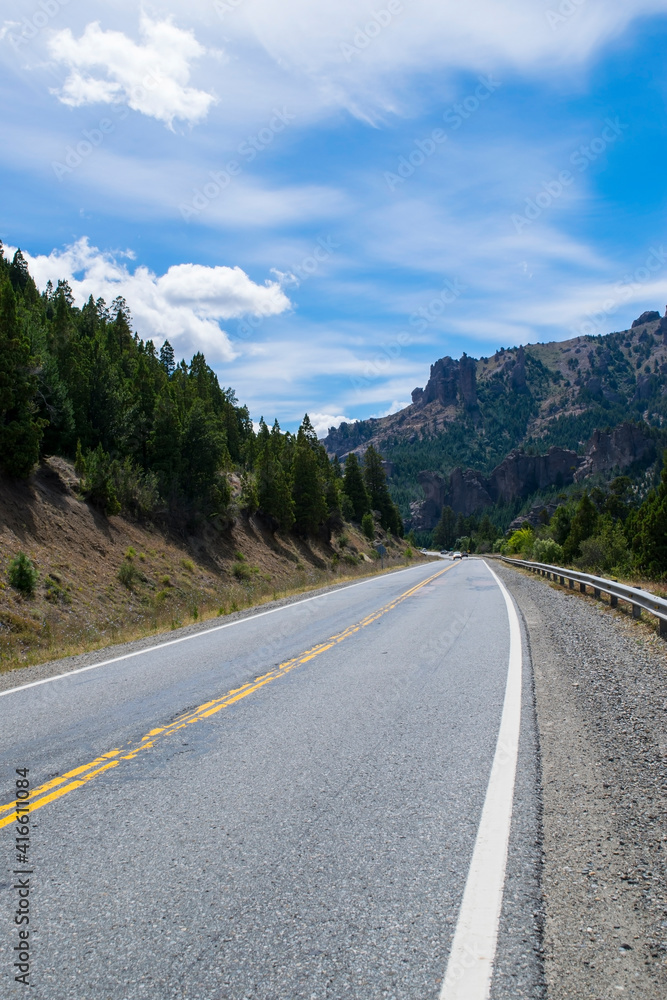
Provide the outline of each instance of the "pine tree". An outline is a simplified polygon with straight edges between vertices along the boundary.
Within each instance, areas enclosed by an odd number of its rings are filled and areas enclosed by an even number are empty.
[[[343,493],[349,500],[353,510],[352,517],[360,523],[363,515],[371,510],[370,500],[356,454],[351,451],[346,457],[343,481]]]
[[[176,368],[174,351],[169,341],[166,339],[160,350],[159,359],[167,374],[170,378]]]
[[[580,548],[581,542],[592,536],[595,532],[598,520],[598,513],[588,494],[584,493],[579,502],[572,520],[569,533],[563,545],[564,557],[569,561],[581,554]]]
[[[28,343],[19,330],[14,292],[11,283],[0,276],[0,465],[6,473],[20,477],[27,477],[38,460],[45,421],[38,416],[35,400],[37,381],[35,373],[36,361],[31,357]]]
[[[402,535],[403,529],[400,515],[390,496],[386,481],[386,474],[382,462],[382,458],[372,445],[365,451],[363,471],[364,481],[370,500],[371,510],[379,512],[382,527],[397,535]]]
[[[437,549],[451,549],[456,539],[456,516],[451,506],[443,506],[440,518],[433,533],[432,544]]]
[[[663,466],[660,483],[657,489],[650,492],[633,518],[632,526],[634,531],[633,546],[639,567],[652,575],[661,575],[667,572],[667,450],[663,457]]]
[[[273,531],[280,530],[285,532],[290,530],[294,523],[294,507],[288,480],[280,460],[274,455],[268,430],[262,419],[260,429],[260,448],[257,461],[256,489],[258,509]]]
[[[188,415],[183,430],[181,449],[181,488],[186,497],[201,504],[209,512],[218,512],[229,500],[229,487],[226,479],[219,474],[228,460],[228,456],[224,436],[212,414],[208,413],[201,399],[196,399]]]
[[[316,534],[327,520],[328,512],[323,487],[323,482],[316,447],[318,442],[307,415],[298,432],[292,472],[292,495],[294,503],[295,530],[304,536]]]
[[[175,498],[178,492],[181,469],[181,451],[182,427],[177,408],[166,386],[157,398],[152,431],[149,443],[150,466],[157,475],[161,496],[167,499]]]

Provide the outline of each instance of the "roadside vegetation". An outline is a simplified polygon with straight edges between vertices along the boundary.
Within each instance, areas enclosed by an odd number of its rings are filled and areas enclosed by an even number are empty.
[[[462,548],[481,553],[491,552],[628,579],[667,582],[667,455],[666,451],[659,483],[646,492],[628,476],[618,476],[606,485],[597,485],[588,490],[574,489],[569,495],[561,494],[557,499],[556,509],[550,513],[545,503],[537,524],[527,521],[507,535],[500,533],[489,516],[464,518],[446,507],[433,534],[433,545],[439,548]]]
[[[122,297],[108,304],[92,297],[79,309],[65,280],[38,292],[20,249],[9,262],[0,247],[0,669],[52,658],[234,612],[258,603],[381,569],[376,547],[384,545],[388,569],[415,559],[414,539],[403,540],[403,522],[388,489],[382,456],[371,446],[341,463],[330,460],[306,413],[296,434],[282,431],[276,420],[271,427],[261,418],[257,429],[231,388],[223,388],[201,352],[179,363],[168,340],[159,349],[133,331],[130,309]]]
[[[81,310],[74,305],[71,287],[63,280],[39,293],[19,249],[9,263],[0,246],[0,470],[10,477],[28,478],[43,457],[55,455],[74,461],[81,495],[106,516],[120,514],[173,528],[213,519],[224,530],[239,513],[258,514],[272,530],[328,540],[350,519],[358,521],[373,511],[380,527],[398,537],[404,532],[400,515],[389,494],[381,457],[372,446],[366,449],[360,466],[355,455],[343,472],[337,460],[330,461],[306,414],[297,433],[282,432],[276,420],[270,430],[262,418],[256,433],[246,407],[239,404],[232,388],[223,388],[201,352],[179,363],[168,340],[157,350],[151,341],[144,342],[132,329],[131,311],[122,297],[110,304],[91,296]],[[241,476],[242,488],[234,497],[230,475]]]

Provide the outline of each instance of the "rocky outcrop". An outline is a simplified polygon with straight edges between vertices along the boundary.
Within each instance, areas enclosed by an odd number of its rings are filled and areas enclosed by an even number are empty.
[[[651,311],[646,311],[639,316],[632,324],[632,329],[642,326],[660,319],[661,318],[659,312],[653,310]]]
[[[526,361],[524,347],[520,346],[518,350],[515,364],[512,370],[510,379],[512,387],[515,391],[525,392],[527,389],[526,366]]]
[[[580,481],[593,474],[611,472],[616,469],[620,471],[628,468],[636,462],[651,459],[655,454],[655,445],[653,440],[645,434],[639,426],[626,422],[608,432],[595,430],[588,444],[585,456],[574,477],[576,481]]]
[[[456,467],[450,475],[449,486],[445,499],[446,505],[451,506],[455,512],[468,516],[484,508],[492,505],[494,501],[487,488],[488,484],[482,475],[470,469],[465,470]]]
[[[464,353],[458,362],[447,356],[440,359],[431,366],[429,379],[424,389],[417,387],[412,392],[412,403],[417,406],[425,406],[435,401],[444,407],[462,405],[467,409],[474,409],[477,405],[476,370],[476,361]]]
[[[657,336],[662,336],[665,343],[667,343],[667,308],[664,316],[661,320],[655,332]]]
[[[574,451],[556,447],[552,447],[545,455],[529,455],[518,449],[511,452],[493,471],[489,479],[489,491],[493,498],[494,502],[505,503],[515,499],[529,496],[536,491],[554,486],[566,485],[572,482],[581,460]]]
[[[565,448],[553,447],[544,455],[530,455],[519,449],[513,450],[492,472],[488,478],[473,470],[454,469],[448,479],[435,472],[420,472],[418,478],[426,497],[424,501],[411,504],[412,526],[417,530],[431,530],[438,522],[443,506],[450,506],[457,513],[469,516],[497,503],[507,503],[517,499],[526,498],[539,491],[581,481],[590,475],[625,470],[638,461],[653,459],[655,452],[654,442],[638,425],[623,423],[610,432],[596,430],[590,439],[584,458]],[[530,515],[522,515],[516,521],[531,520]],[[541,511],[545,505],[537,504],[535,510]]]
[[[474,409],[477,405],[476,368],[476,361],[468,356],[464,353],[461,358],[458,364],[458,389],[461,402],[464,407],[469,410]]]
[[[436,472],[423,471],[418,474],[418,480],[425,495],[425,501],[415,501],[410,504],[411,516],[410,520],[413,530],[430,531],[437,523],[443,508],[448,485],[442,475]]]
[[[560,504],[556,501],[552,501],[548,503],[538,503],[532,506],[527,514],[523,514],[518,516],[511,522],[507,531],[508,535],[521,528],[527,523],[535,528],[542,524],[546,524],[551,518]]]

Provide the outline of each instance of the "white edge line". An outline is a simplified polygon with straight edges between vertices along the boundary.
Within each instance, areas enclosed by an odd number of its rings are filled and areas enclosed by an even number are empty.
[[[203,637],[226,628],[236,626],[279,611],[284,611],[315,600],[324,598],[341,591],[370,583],[381,578],[374,576],[358,583],[339,586],[334,590],[262,612],[178,638],[159,643],[149,647],[106,660],[12,688],[0,692],[0,698],[23,690],[73,676],[94,669],[105,666],[148,653],[193,639]],[[417,565],[396,572],[392,574],[387,574],[381,579],[386,579],[424,567]]]
[[[508,613],[510,637],[509,660],[504,703],[495,754],[481,818],[441,993],[440,1000],[487,1000],[490,990],[498,936],[512,817],[516,768],[520,734],[522,679],[522,651],[521,632],[516,608],[505,586],[493,570],[486,564],[504,598]]]

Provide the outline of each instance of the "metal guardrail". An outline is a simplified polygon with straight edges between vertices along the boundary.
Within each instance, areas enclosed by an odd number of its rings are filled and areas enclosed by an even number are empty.
[[[616,608],[619,599],[631,604],[633,618],[640,619],[642,609],[658,617],[660,635],[667,638],[667,600],[638,588],[625,585],[613,580],[607,579],[565,568],[501,556],[502,561],[536,572],[565,586],[567,581],[570,589],[574,589],[577,582],[581,593],[587,593],[587,586],[593,590],[593,596],[599,599],[602,592],[610,595],[611,606]]]

